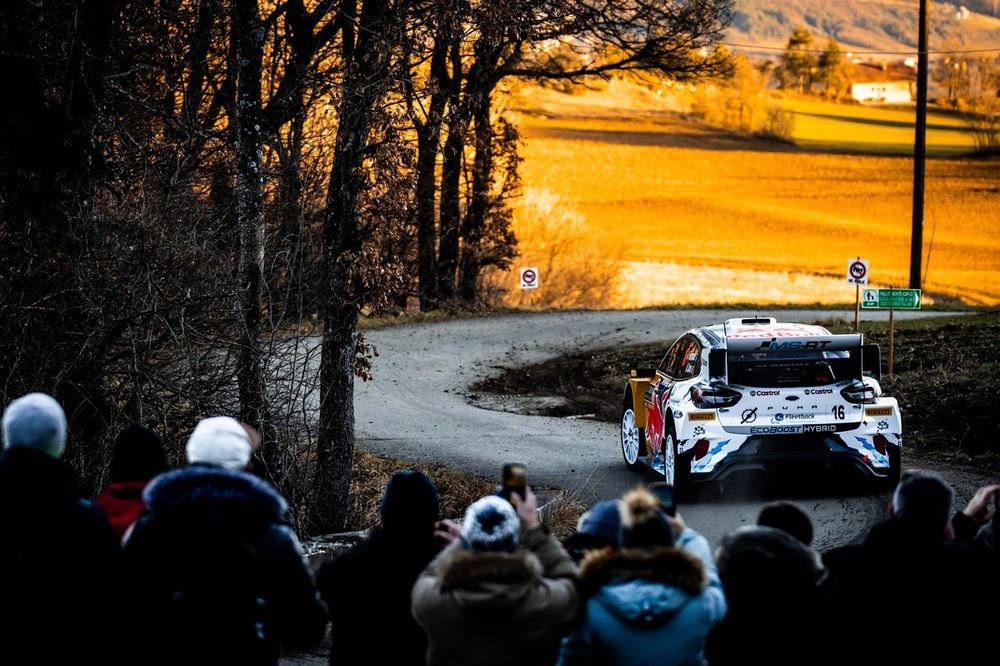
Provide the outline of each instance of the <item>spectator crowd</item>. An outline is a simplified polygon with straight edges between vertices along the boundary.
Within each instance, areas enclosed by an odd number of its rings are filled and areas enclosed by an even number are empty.
[[[67,437],[66,414],[52,397],[34,392],[10,403],[3,412],[0,477],[0,663],[276,664],[283,648],[316,646],[330,632],[330,664],[459,665],[671,665],[901,663],[939,658],[959,664],[994,658],[1000,584],[1000,484],[981,487],[962,511],[952,514],[953,489],[936,473],[904,472],[882,520],[854,543],[817,554],[809,514],[792,502],[773,502],[760,511],[757,522],[726,535],[713,551],[707,540],[643,487],[595,505],[580,518],[575,535],[562,544],[541,524],[535,493],[483,497],[470,505],[459,523],[440,516],[437,489],[420,471],[397,471],[386,487],[379,524],[362,543],[312,571],[287,520],[288,504],[272,486],[252,473],[251,458],[260,441],[254,429],[226,416],[199,421],[186,444],[187,467],[169,470],[161,438],[137,424],[124,429],[115,444],[108,488],[94,502],[78,496],[73,472],[61,460]]]

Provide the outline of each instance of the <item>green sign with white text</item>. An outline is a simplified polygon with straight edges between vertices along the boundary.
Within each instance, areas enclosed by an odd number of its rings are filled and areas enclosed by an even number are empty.
[[[921,308],[921,289],[863,289],[862,293],[861,304],[862,309],[887,309],[916,310]]]

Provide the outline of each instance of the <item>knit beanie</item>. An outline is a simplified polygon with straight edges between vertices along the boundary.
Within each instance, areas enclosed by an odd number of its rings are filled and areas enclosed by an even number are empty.
[[[56,459],[61,457],[65,449],[67,433],[67,423],[64,411],[57,401],[47,394],[39,393],[30,393],[15,400],[9,404],[3,415],[2,425],[4,444],[7,448],[20,447],[30,448],[47,454]]]
[[[466,511],[462,526],[462,537],[468,548],[474,551],[489,552],[506,552],[511,553],[517,550],[520,536],[520,520],[512,505],[508,501],[496,496],[486,496],[473,503]]]
[[[167,470],[165,450],[160,437],[153,431],[136,424],[129,424],[117,437],[114,446],[111,467],[111,482],[146,481]]]
[[[626,494],[623,499],[621,548],[650,548],[671,547],[675,544],[673,530],[667,516],[662,510],[656,497],[644,488],[639,488]]]
[[[248,433],[238,421],[230,417],[221,416],[203,419],[196,426],[191,434],[186,447],[187,458],[190,463],[200,463],[214,465],[235,471],[243,471],[248,465],[252,451],[252,447]]]
[[[622,526],[621,519],[623,509],[621,500],[616,499],[599,502],[581,516],[577,524],[576,532],[565,541],[567,546],[591,549],[609,546],[616,546],[620,543]]]
[[[424,473],[413,470],[395,472],[387,485],[381,508],[381,519],[383,528],[390,531],[431,531],[434,522],[438,519],[439,509],[439,500],[436,488],[431,480]]]

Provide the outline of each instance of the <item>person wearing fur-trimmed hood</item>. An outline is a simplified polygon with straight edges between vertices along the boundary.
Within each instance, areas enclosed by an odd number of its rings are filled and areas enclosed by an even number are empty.
[[[702,663],[706,635],[726,614],[726,601],[709,546],[705,538],[686,526],[679,515],[670,518],[661,510],[655,497],[643,488],[624,495],[622,507],[622,530],[618,548],[613,547],[589,553],[582,563],[579,583],[584,610],[577,627],[563,643],[558,664],[565,666],[604,664],[635,666],[697,665]]]
[[[555,661],[560,641],[576,614],[575,566],[561,544],[540,525],[537,515],[537,501],[529,487],[523,499],[514,495],[517,505],[516,512],[509,502],[496,496],[485,497],[473,503],[466,512],[462,525],[451,530],[452,543],[430,563],[415,583],[412,595],[413,615],[428,635],[427,665],[431,666],[456,665],[469,666],[550,665]]]

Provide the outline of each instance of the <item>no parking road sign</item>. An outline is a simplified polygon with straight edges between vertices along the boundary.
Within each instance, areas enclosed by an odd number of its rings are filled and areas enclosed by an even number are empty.
[[[534,289],[539,287],[539,276],[537,267],[525,267],[520,270],[520,285],[522,289]]]
[[[869,262],[860,258],[848,260],[847,277],[848,282],[854,284],[868,284],[869,270]]]

